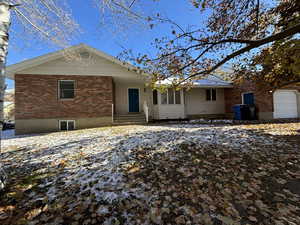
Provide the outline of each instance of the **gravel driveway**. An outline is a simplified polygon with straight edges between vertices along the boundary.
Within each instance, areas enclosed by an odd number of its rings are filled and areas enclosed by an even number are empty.
[[[15,136],[9,132],[4,134],[1,159],[11,178],[7,192],[2,194],[0,204],[0,224],[170,224],[300,224],[300,142],[300,123],[244,125],[235,125],[199,124],[185,123],[183,124],[163,124],[144,126],[130,126],[110,127],[67,132],[22,136]]]

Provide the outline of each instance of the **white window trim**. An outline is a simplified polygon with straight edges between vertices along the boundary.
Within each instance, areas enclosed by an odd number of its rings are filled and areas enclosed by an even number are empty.
[[[67,131],[69,131],[68,127],[68,123],[70,122],[74,122],[74,131],[76,128],[76,121],[74,120],[59,120],[59,131],[63,131],[61,129],[61,122],[67,122]]]
[[[244,95],[247,94],[251,94],[252,93],[254,98],[254,92],[242,92],[244,93],[241,93],[242,100],[242,104],[244,104]]]
[[[210,98],[208,101],[207,98],[206,99],[207,96],[205,96],[205,98],[207,102],[216,102],[217,100],[217,88],[207,88],[205,90],[205,95],[206,95],[206,90],[210,90]],[[216,92],[216,98],[214,101],[212,98],[212,90],[214,89]]]
[[[161,102],[159,103],[162,105],[182,105],[182,94],[183,96],[182,90],[178,90],[180,94],[180,104],[176,104],[176,91],[175,89],[171,90],[173,91],[173,98],[174,102],[173,104],[169,104],[169,89],[167,89],[166,92],[160,93],[160,95],[165,94],[167,94],[167,102],[168,103],[164,104]]]
[[[73,100],[75,97],[75,92],[76,88],[75,87],[76,83],[75,80],[58,80],[58,99],[61,100]],[[72,98],[61,98],[60,95],[60,82],[62,81],[70,81],[74,82],[74,97]]]

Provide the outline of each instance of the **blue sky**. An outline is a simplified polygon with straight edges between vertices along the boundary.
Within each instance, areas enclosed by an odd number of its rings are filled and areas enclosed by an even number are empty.
[[[84,43],[103,51],[111,55],[116,56],[122,51],[122,46],[133,49],[136,52],[152,52],[150,42],[156,37],[162,36],[171,32],[167,26],[159,26],[152,30],[150,29],[135,29],[131,30],[124,35],[113,34],[109,32],[101,26],[99,11],[93,4],[93,0],[77,0],[72,2],[70,6],[74,17],[77,22],[80,25],[82,32],[78,38],[71,44],[75,45],[80,43]],[[35,37],[31,37],[27,41],[14,34],[21,33],[20,27],[14,26],[14,21],[13,19],[11,29],[18,32],[11,32],[11,40],[9,47],[9,52],[7,60],[7,64],[9,65],[57,50],[53,46],[35,39]],[[206,18],[200,15],[200,13],[188,3],[190,1],[182,0],[171,1],[169,0],[162,0],[157,4],[155,9],[150,9],[153,12],[161,12],[168,16],[171,19],[184,26],[191,24],[202,24]],[[14,87],[14,82],[10,80],[7,80],[8,87],[9,89]],[[146,9],[151,8],[146,5]]]

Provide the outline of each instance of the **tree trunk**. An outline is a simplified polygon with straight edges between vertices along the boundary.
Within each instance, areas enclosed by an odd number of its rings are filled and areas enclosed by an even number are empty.
[[[5,83],[5,70],[6,58],[8,50],[9,31],[10,21],[10,9],[11,7],[6,1],[0,0],[0,154],[1,152],[1,146],[2,130],[4,119],[4,94],[6,86]],[[7,182],[7,176],[3,168],[2,162],[0,160],[0,191],[4,189]]]

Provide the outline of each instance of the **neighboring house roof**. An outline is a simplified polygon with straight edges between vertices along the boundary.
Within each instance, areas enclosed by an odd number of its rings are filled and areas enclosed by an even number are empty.
[[[14,88],[10,88],[12,89],[7,89],[6,88],[5,93],[10,94],[10,93],[14,93],[15,89],[14,91]]]
[[[194,86],[199,87],[205,86],[210,87],[210,86],[212,87],[216,86],[221,87],[232,87],[232,84],[229,82],[225,81],[216,75],[208,75],[206,79],[202,79],[194,81]]]
[[[6,91],[5,89],[4,100],[4,108],[11,106],[9,105],[14,105],[14,91],[16,90],[12,89],[7,89]]]
[[[233,87],[232,84],[232,83],[225,81],[218,76],[216,75],[208,75],[205,79],[201,79],[193,81],[193,87],[225,87],[223,88],[229,87],[227,88]],[[170,78],[165,80],[157,82],[157,85],[171,85],[173,79]]]
[[[14,100],[14,95],[15,89],[7,89],[6,91],[5,89],[4,97],[4,101],[7,102],[13,102]]]
[[[34,67],[53,60],[61,58],[65,54],[69,52],[72,54],[72,51],[76,52],[81,51],[87,51],[105,59],[121,66],[125,68],[134,72],[141,72],[139,69],[128,63],[120,61],[120,60],[101,51],[91,47],[85,44],[80,44],[71,47],[54,52],[50,53],[40,56],[27,60],[22,61],[22,62],[7,66],[6,69],[6,73],[5,75],[7,78],[14,79],[14,74],[16,74],[21,71]]]
[[[14,102],[10,102],[4,101],[3,105],[4,103],[4,107],[6,107],[10,105],[14,104]]]

